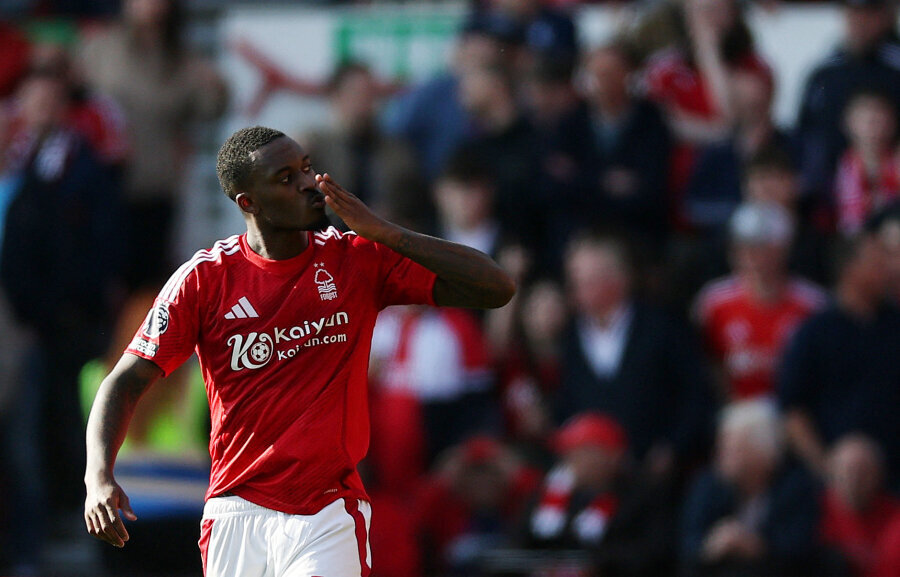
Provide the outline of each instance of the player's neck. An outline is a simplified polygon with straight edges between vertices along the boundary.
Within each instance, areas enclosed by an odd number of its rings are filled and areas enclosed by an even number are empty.
[[[304,251],[309,243],[307,231],[299,230],[268,231],[264,233],[254,226],[248,226],[247,235],[247,243],[250,249],[261,257],[272,260],[284,260],[295,257]]]

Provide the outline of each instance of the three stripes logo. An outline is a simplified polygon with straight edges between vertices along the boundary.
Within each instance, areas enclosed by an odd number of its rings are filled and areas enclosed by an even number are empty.
[[[238,302],[232,307],[231,311],[224,315],[225,319],[259,318],[259,315],[246,297],[241,297]]]

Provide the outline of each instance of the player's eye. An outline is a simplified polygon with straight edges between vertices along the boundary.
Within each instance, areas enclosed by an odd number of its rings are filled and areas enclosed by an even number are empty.
[[[312,171],[312,167],[310,164],[302,169],[304,173],[309,173]]]
[[[291,178],[290,174],[288,174],[281,179],[280,183],[286,185],[290,184]]]

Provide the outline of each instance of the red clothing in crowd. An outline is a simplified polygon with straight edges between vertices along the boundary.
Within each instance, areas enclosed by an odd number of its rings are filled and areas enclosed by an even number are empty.
[[[230,492],[260,506],[291,514],[310,515],[339,498],[368,499],[356,468],[369,446],[367,375],[371,337],[378,311],[394,304],[433,304],[432,291],[436,276],[422,266],[377,243],[331,228],[324,232],[308,233],[309,246],[294,258],[269,261],[251,250],[244,234],[217,242],[211,250],[202,250],[177,270],[160,292],[144,324],[126,351],[155,363],[168,375],[196,351],[208,393],[211,415],[210,453],[213,461],[207,498]]]
[[[699,120],[713,122],[720,119],[721,115],[707,82],[699,70],[689,62],[683,50],[677,48],[661,49],[647,61],[644,79],[647,96],[669,114],[676,117],[685,116]],[[695,163],[697,151],[694,143],[682,142],[674,147],[670,166],[669,185],[673,195],[673,217],[676,223],[685,226],[688,221],[681,203],[681,196],[686,187]],[[774,77],[768,64],[757,54],[751,53],[743,57],[733,68],[759,73],[774,84]]]
[[[890,151],[884,154],[877,177],[873,179],[868,175],[862,159],[854,150],[848,150],[842,157],[838,165],[835,180],[835,199],[838,230],[846,235],[858,232],[871,214],[900,196],[900,156]]]
[[[93,96],[71,106],[67,118],[68,123],[80,134],[86,139],[96,153],[100,161],[106,164],[117,164],[125,161],[129,152],[129,148],[125,116],[119,105],[110,98]]]
[[[874,577],[878,575],[875,571],[880,553],[879,542],[892,521],[900,519],[900,502],[888,495],[883,495],[876,499],[865,513],[850,510],[832,491],[827,491],[824,496],[821,523],[822,538],[825,544],[839,550],[850,563],[855,575],[859,577]],[[896,573],[891,577],[897,577]]]
[[[373,553],[373,567],[370,577],[417,577],[422,575],[422,562],[415,522],[415,516],[408,499],[385,493],[369,490],[372,500],[372,520],[369,535],[370,546]]]
[[[695,314],[710,353],[722,366],[726,375],[732,399],[739,400],[772,393],[774,385],[774,373],[784,348],[793,332],[803,320],[825,303],[825,293],[811,283],[797,279],[790,280],[777,302],[765,303],[757,301],[737,276],[731,276],[711,283],[701,291],[696,302]]]
[[[7,23],[0,21],[0,98],[10,95],[16,88],[19,82],[25,75],[29,67],[31,47],[27,39],[18,29]]]
[[[414,500],[414,510],[416,514],[416,525],[419,535],[438,552],[446,552],[456,539],[473,529],[475,513],[462,495],[458,494],[444,477],[434,476],[424,480]],[[523,468],[514,474],[507,489],[505,502],[497,513],[510,527],[515,523],[531,495],[536,491],[542,480],[540,472],[530,468]]]
[[[108,165],[118,164],[126,160],[129,152],[128,136],[124,114],[119,105],[107,97],[89,97],[84,100],[72,103],[67,111],[65,124],[87,142],[99,161]],[[8,138],[13,142],[29,136],[24,133],[24,122],[18,112],[15,101],[12,105],[10,123],[8,127]]]
[[[716,120],[721,114],[714,101],[708,85],[699,70],[687,60],[683,51],[675,48],[663,50],[652,56],[646,66],[646,88],[648,96],[667,110],[700,118],[706,120]],[[774,82],[771,70],[767,63],[758,55],[751,53],[742,58],[734,67],[739,70],[758,73]]]
[[[872,573],[872,577],[896,577],[900,576],[900,514],[896,514],[890,523],[885,527],[883,535],[879,541],[878,550],[878,557]]]

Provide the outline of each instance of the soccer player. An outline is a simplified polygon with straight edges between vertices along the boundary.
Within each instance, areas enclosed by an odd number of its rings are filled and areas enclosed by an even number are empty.
[[[356,466],[366,452],[369,439],[366,380],[371,337],[378,310],[393,304],[419,304],[483,308],[502,307],[516,291],[513,280],[487,256],[473,249],[406,230],[380,218],[327,174],[315,174],[308,155],[296,142],[275,130],[256,126],[234,132],[218,152],[217,171],[223,189],[242,211],[248,230],[198,252],[172,275],[123,356],[101,385],[88,421],[85,520],[89,533],[119,548],[129,539],[122,519],[136,520],[127,497],[114,478],[113,466],[137,401],[155,380],[170,373],[197,351],[210,402],[212,467],[201,529],[200,545],[205,576],[277,577],[366,576],[370,569],[367,535],[371,509]],[[324,207],[329,206],[355,233],[342,233],[328,226]]]

